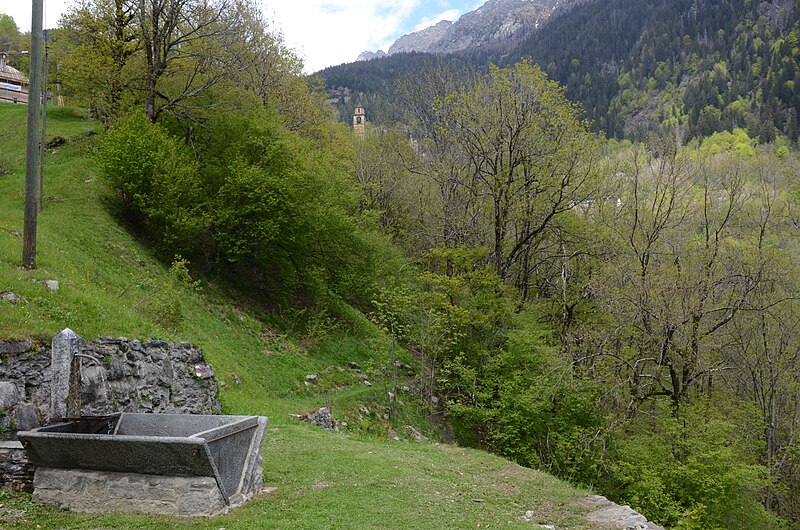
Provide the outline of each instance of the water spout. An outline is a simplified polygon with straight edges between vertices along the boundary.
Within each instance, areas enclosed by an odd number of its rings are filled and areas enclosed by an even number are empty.
[[[102,366],[100,360],[90,355],[82,353],[76,353],[72,356],[83,359],[87,359],[91,361],[93,361],[96,366]]]

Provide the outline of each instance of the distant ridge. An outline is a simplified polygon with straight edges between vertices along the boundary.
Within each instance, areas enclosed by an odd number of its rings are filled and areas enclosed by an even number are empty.
[[[479,8],[463,15],[455,22],[444,20],[425,29],[404,35],[392,44],[387,52],[365,52],[358,56],[358,61],[408,52],[421,52],[443,54],[507,43],[523,37],[542,26],[554,12],[565,12],[576,0],[489,0]]]
[[[613,138],[642,138],[662,127],[673,127],[683,141],[744,127],[750,136],[767,143],[782,135],[793,141],[800,139],[800,53],[796,44],[800,30],[800,5],[794,0],[774,0],[759,2],[734,0],[562,0],[556,6],[544,25],[517,37],[448,54],[417,51],[393,54],[375,61],[349,63],[319,71],[344,121],[353,114],[348,94],[358,94],[358,101],[368,104],[374,123],[401,123],[393,83],[435,63],[485,72],[490,63],[504,68],[526,58],[539,65],[551,79],[563,85],[568,98],[581,104],[594,128]],[[490,1],[485,8],[499,5]]]
[[[432,48],[444,38],[453,27],[453,22],[444,20],[434,25],[419,31],[404,35],[392,44],[388,51],[388,55],[392,55],[398,53],[415,51],[430,52]]]
[[[366,51],[362,52],[357,58],[356,61],[367,61],[373,59],[386,57],[387,53],[382,50],[378,50],[377,52]]]

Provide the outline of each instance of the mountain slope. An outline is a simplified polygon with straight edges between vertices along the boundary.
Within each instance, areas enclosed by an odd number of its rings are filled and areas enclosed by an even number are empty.
[[[563,13],[575,0],[489,0],[479,8],[463,15],[456,22],[442,21],[430,27],[402,36],[389,48],[387,55],[409,52],[420,52],[444,54],[481,47],[506,45],[511,42],[542,26],[556,10]],[[370,59],[381,56],[365,52],[359,59]]]
[[[490,0],[477,10],[467,13],[454,23],[451,29],[428,50],[435,53],[448,53],[494,45],[504,45],[523,35],[540,27],[550,16],[555,8],[562,4],[566,4],[568,0]]]
[[[638,137],[662,123],[671,122],[682,127],[685,138],[708,135],[719,130],[746,127],[752,135],[769,142],[778,132],[797,140],[796,110],[800,103],[796,81],[800,52],[795,44],[800,34],[797,3],[785,0],[755,3],[744,0],[608,0],[580,5],[502,54],[476,54],[472,60],[510,64],[524,57],[531,57],[545,69],[549,76],[567,87],[567,96],[584,104],[588,117],[612,137]]]
[[[613,137],[639,138],[660,127],[675,127],[683,140],[744,126],[751,135],[767,142],[780,133],[796,141],[800,132],[797,115],[800,104],[800,26],[798,4],[792,0],[753,2],[745,0],[595,0],[577,3],[539,29],[506,46],[484,46],[444,56],[439,60],[485,68],[490,62],[504,67],[528,57],[541,66],[548,76],[565,86],[569,99],[581,102],[595,127]],[[330,88],[347,87],[366,94],[376,102],[378,117],[396,115],[382,105],[391,106],[393,80],[418,71],[429,59],[414,54],[393,56],[360,65],[342,65],[319,72]]]
[[[402,36],[391,45],[387,53],[389,55],[400,53],[417,51],[424,52],[433,52],[436,46],[448,33],[453,28],[453,22],[444,20],[432,26],[416,32]]]

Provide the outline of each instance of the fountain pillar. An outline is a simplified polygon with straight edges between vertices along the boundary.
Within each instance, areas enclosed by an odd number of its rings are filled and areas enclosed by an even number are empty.
[[[80,385],[80,371],[79,366],[74,366],[79,362],[75,356],[82,349],[82,340],[72,329],[66,328],[52,339],[51,348],[51,364],[50,368],[52,372],[50,405],[50,418],[63,418],[80,416],[80,401],[79,397]]]

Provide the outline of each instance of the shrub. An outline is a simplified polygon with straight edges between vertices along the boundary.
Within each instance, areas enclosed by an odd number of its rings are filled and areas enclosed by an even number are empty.
[[[116,201],[122,215],[128,220],[143,227],[149,236],[174,251],[188,250],[192,248],[199,234],[204,230],[203,197],[198,180],[198,167],[190,152],[180,141],[170,137],[162,127],[150,123],[142,112],[132,112],[112,127],[100,141],[97,153],[98,163],[104,177],[115,193]]]
[[[701,399],[684,405],[678,418],[663,409],[654,425],[647,421],[628,426],[625,433],[618,432],[614,450],[610,456],[610,484],[615,482],[612,496],[632,506],[659,523],[685,529],[752,528],[782,528],[780,519],[767,511],[759,501],[759,490],[768,484],[767,470],[747,457],[741,443],[736,443],[740,436],[737,418],[726,416],[716,404]]]

